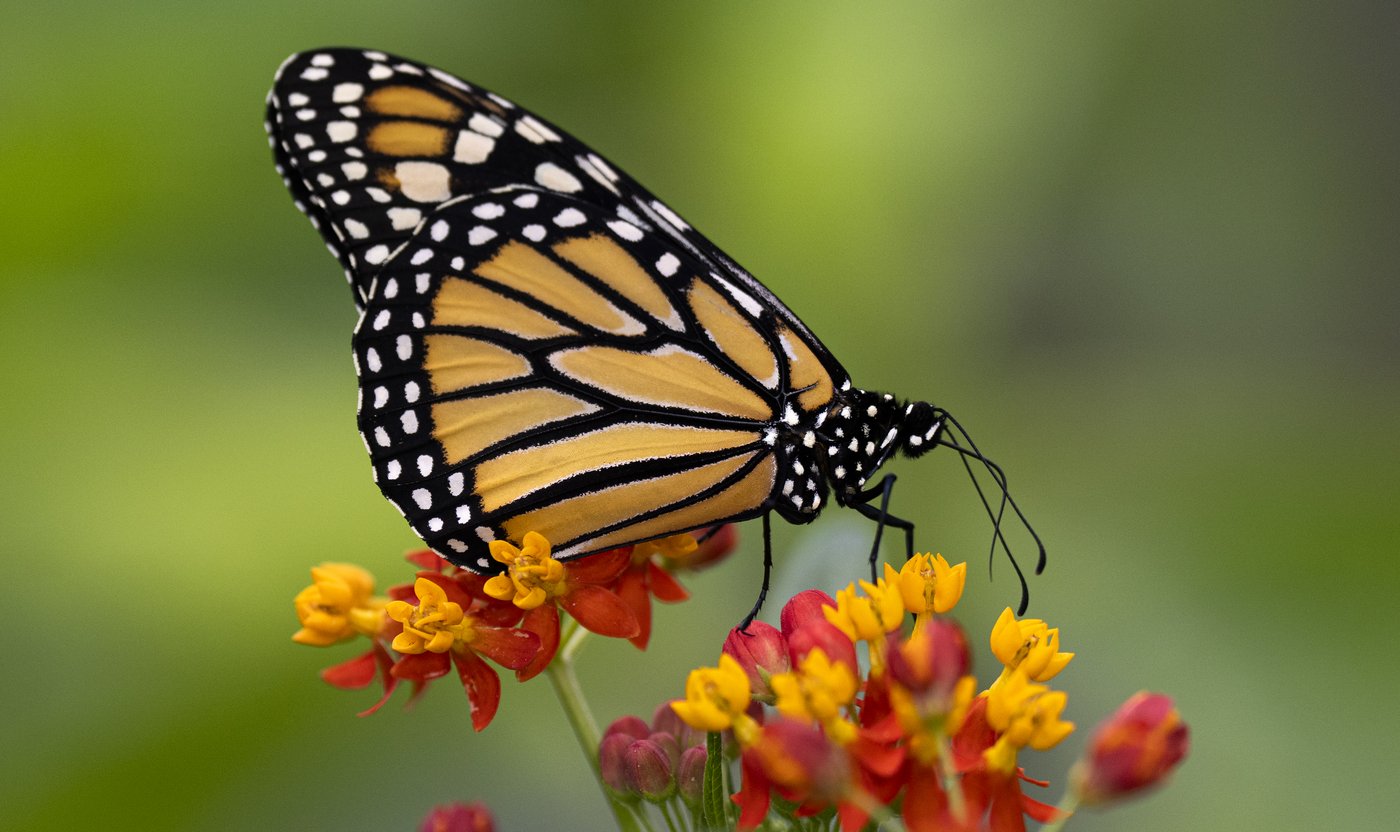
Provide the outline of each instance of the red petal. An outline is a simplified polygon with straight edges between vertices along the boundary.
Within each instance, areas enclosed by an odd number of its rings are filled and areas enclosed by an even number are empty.
[[[995,777],[992,781],[992,800],[989,817],[989,826],[992,832],[1025,832],[1025,823],[1022,809],[1019,782],[1015,777]]]
[[[613,581],[631,564],[631,547],[609,550],[567,563],[569,583],[604,584]]]
[[[1025,814],[1040,823],[1049,823],[1066,815],[1056,807],[1037,800],[1026,795],[1022,794],[1021,798],[1022,808]]]
[[[848,752],[866,769],[872,773],[881,777],[889,777],[899,770],[905,759],[905,749],[884,744],[863,736],[860,736],[848,746]]]
[[[355,690],[365,687],[373,681],[377,670],[374,651],[372,650],[349,661],[323,669],[320,673],[321,678],[328,683],[340,689]]]
[[[560,605],[584,627],[592,632],[609,637],[632,638],[640,633],[640,625],[632,612],[617,594],[598,586],[574,586],[568,594],[560,597]]]
[[[404,601],[415,605],[417,601],[412,582],[406,584],[400,584],[389,587],[386,591],[387,596],[392,600]]]
[[[940,832],[947,828],[944,823],[948,808],[948,798],[940,782],[939,773],[924,766],[916,766],[911,769],[910,779],[904,798],[902,816],[908,832]]]
[[[376,658],[383,687],[383,693],[379,700],[369,708],[359,713],[358,716],[365,717],[377,712],[390,698],[397,686],[399,680],[391,674],[394,662],[392,658],[384,647],[376,643],[373,652]],[[426,686],[424,682],[414,682],[415,691]]]
[[[639,626],[639,633],[628,640],[638,649],[645,650],[651,633],[651,596],[647,586],[645,567],[640,564],[638,567],[629,569],[620,576],[616,584],[616,592],[632,613]]]
[[[539,641],[538,651],[533,659],[516,673],[518,681],[523,682],[532,678],[544,669],[555,656],[559,644],[560,634],[560,625],[557,607],[551,603],[536,608],[526,613],[521,624],[523,629],[536,635]]]
[[[446,675],[450,668],[450,663],[447,653],[424,652],[420,654],[403,655],[393,666],[392,671],[393,676],[400,679],[423,682]]]
[[[845,832],[856,832],[864,828],[870,817],[868,813],[853,803],[843,802],[838,805],[837,815],[841,829]]]
[[[647,571],[647,580],[652,594],[659,600],[666,603],[677,603],[687,600],[690,596],[687,590],[667,571],[652,561],[648,561],[646,565]]]
[[[531,663],[539,652],[541,640],[535,633],[520,629],[477,626],[470,646],[472,650],[512,670],[518,670]]]
[[[499,704],[501,687],[499,677],[496,672],[479,657],[468,651],[452,651],[452,656],[470,704],[471,716],[474,729],[480,733],[493,719]]]
[[[983,762],[982,752],[994,745],[998,734],[986,721],[987,698],[983,696],[973,700],[963,721],[952,741],[952,747],[956,769],[961,772],[968,772],[982,767]]]
[[[752,762],[749,754],[745,753],[741,759],[741,789],[730,798],[741,809],[737,828],[741,832],[754,829],[766,818],[771,800],[769,784],[759,765]]]
[[[405,560],[423,570],[438,572],[445,572],[454,566],[430,549],[424,549],[408,552],[405,556]]]

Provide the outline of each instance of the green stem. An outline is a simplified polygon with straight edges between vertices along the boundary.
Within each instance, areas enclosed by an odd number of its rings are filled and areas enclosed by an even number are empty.
[[[954,763],[951,747],[946,736],[940,735],[938,741],[938,760],[943,787],[949,803],[949,808],[953,817],[961,821],[966,821],[966,809],[960,781]]]
[[[1064,796],[1056,808],[1060,814],[1057,819],[1041,827],[1041,832],[1057,832],[1062,829],[1065,824],[1078,808],[1080,800],[1077,792],[1071,791]]]
[[[592,771],[596,782],[613,813],[620,832],[653,832],[651,826],[610,793],[601,776],[598,759],[600,736],[598,726],[587,704],[573,668],[572,657],[586,632],[578,628],[571,632],[564,645],[547,667],[545,673],[550,680],[557,698],[569,722],[580,748]]]

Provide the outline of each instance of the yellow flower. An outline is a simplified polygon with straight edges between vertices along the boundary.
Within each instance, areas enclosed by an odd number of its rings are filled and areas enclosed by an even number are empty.
[[[745,746],[757,736],[759,727],[746,712],[750,704],[750,688],[747,674],[735,659],[727,654],[721,654],[718,666],[714,668],[697,668],[689,673],[686,684],[686,700],[671,703],[672,709],[686,724],[700,731],[715,732],[733,728],[737,740]]]
[[[899,572],[898,584],[905,607],[908,612],[920,615],[935,613],[942,614],[951,610],[959,601],[965,585],[967,568],[964,562],[951,567],[941,554],[917,554],[906,562]]]
[[[1030,679],[1042,682],[1053,678],[1068,664],[1075,654],[1059,652],[1059,632],[1057,628],[1048,628],[1044,621],[1037,619],[1026,619],[1017,621],[1012,610],[1008,607],[1003,612],[994,626],[990,640],[992,652],[1006,667],[1003,677],[1013,670],[1022,669]]]
[[[552,598],[567,592],[565,584],[566,570],[562,563],[550,557],[551,547],[547,539],[536,532],[527,532],[519,549],[508,541],[498,540],[489,542],[489,549],[494,560],[507,566],[508,572],[489,579],[483,588],[487,594],[499,600],[511,599],[519,609],[529,610],[540,606]]]
[[[824,607],[822,611],[828,621],[839,629],[853,641],[861,640],[882,644],[886,634],[901,627],[905,610],[899,587],[898,574],[889,564],[885,564],[885,576],[876,585],[865,581],[858,582],[866,597],[857,597],[854,585],[849,585],[836,595],[837,605],[835,609]]]
[[[689,533],[682,533],[637,544],[633,550],[634,558],[645,558],[657,553],[666,559],[674,560],[685,557],[697,551],[698,543],[695,537]]]
[[[360,634],[373,636],[382,622],[382,601],[372,597],[374,580],[371,574],[358,566],[342,563],[326,563],[311,569],[313,584],[300,591],[293,601],[302,628],[292,636],[295,642],[315,646],[327,646]]]
[[[842,662],[832,662],[820,648],[813,648],[801,661],[796,671],[775,674],[769,681],[776,698],[776,708],[784,716],[819,723],[834,741],[843,744],[855,738],[856,727],[843,717],[843,710],[852,703],[859,688],[858,680],[852,670]]]
[[[417,578],[413,588],[420,603],[416,606],[404,601],[390,601],[385,610],[389,618],[402,624],[404,629],[392,641],[393,650],[403,654],[445,653],[459,641],[470,642],[474,634],[471,622],[460,605],[447,599],[446,592],[434,582],[423,578]]]
[[[1045,750],[1055,746],[1073,731],[1074,725],[1059,718],[1067,703],[1066,693],[1059,691],[1051,691],[1048,686],[1032,683],[1024,670],[1016,669],[1004,677],[987,692],[986,718],[989,725],[1001,734],[995,745],[984,752],[989,767],[1008,773],[1015,770],[1017,751],[1028,746],[1037,750]]]

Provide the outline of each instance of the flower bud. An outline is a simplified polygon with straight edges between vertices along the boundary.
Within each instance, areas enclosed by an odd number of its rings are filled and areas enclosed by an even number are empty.
[[[793,666],[799,665],[804,657],[814,648],[820,648],[831,661],[844,664],[854,671],[858,668],[855,647],[850,638],[837,627],[820,616],[809,620],[788,636],[789,658]]]
[[[651,722],[651,733],[665,733],[674,737],[678,745],[682,750],[705,742],[704,734],[693,729],[683,721],[671,706],[671,702],[680,700],[672,700],[661,703],[654,711]]]
[[[682,753],[677,771],[677,787],[682,799],[693,808],[699,805],[702,795],[704,772],[708,754],[704,747],[696,746],[687,749]]]
[[[1189,747],[1189,731],[1168,696],[1141,692],[1131,697],[1112,715],[1097,728],[1085,757],[1076,766],[1072,774],[1074,787],[1084,804],[1100,803],[1123,797],[1161,782],[1184,759]]]
[[[667,757],[673,772],[678,766],[681,748],[677,739],[669,733],[663,732],[654,732],[647,739],[654,743],[663,750]]]
[[[895,681],[922,699],[939,701],[951,705],[951,696],[959,680],[969,672],[970,658],[964,634],[956,624],[946,619],[930,619],[916,629],[909,639],[900,644],[897,634],[892,634],[887,651],[888,671]]]
[[[641,718],[631,715],[626,715],[615,720],[607,727],[603,733],[604,738],[616,734],[621,734],[635,740],[647,738],[652,732],[651,728]]]
[[[809,620],[825,620],[821,611],[823,606],[837,608],[836,600],[820,590],[812,589],[795,594],[784,606],[780,615],[781,632],[785,638],[791,639],[794,632]]]
[[[477,802],[472,804],[456,803],[435,807],[419,826],[419,832],[494,832],[494,822],[491,814],[484,804]]]
[[[659,802],[668,798],[674,794],[676,785],[669,756],[663,748],[651,740],[638,740],[629,745],[624,755],[624,765],[627,775],[627,779],[633,790],[648,801]]]
[[[772,626],[760,621],[752,621],[746,632],[736,628],[731,630],[723,645],[723,652],[735,658],[748,676],[752,695],[756,698],[771,703],[774,696],[767,680],[774,674],[790,671],[788,646],[781,632]]]
[[[601,777],[607,787],[614,795],[624,798],[636,797],[636,793],[633,789],[627,771],[625,758],[628,749],[635,740],[626,734],[614,733],[605,736],[600,744],[599,755],[599,764]]]

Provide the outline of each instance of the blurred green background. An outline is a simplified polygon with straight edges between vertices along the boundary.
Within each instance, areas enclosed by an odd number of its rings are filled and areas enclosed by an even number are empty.
[[[410,829],[434,801],[486,799],[505,830],[602,827],[608,818],[545,682],[507,685],[497,723],[473,736],[461,692],[443,683],[416,709],[354,718],[372,698],[323,686],[315,671],[356,651],[295,647],[291,599],[320,560],[357,560],[390,584],[409,575],[399,557],[415,540],[374,488],[354,425],[353,306],[339,270],[274,176],[261,124],[263,96],[280,61],[292,51],[342,43],[399,52],[477,81],[564,125],[649,186],[788,301],[827,342],[861,386],[929,399],[952,410],[1000,463],[1052,552],[1049,572],[1032,582],[1032,612],[1058,625],[1077,660],[1059,680],[1081,729],[1056,752],[1023,758],[1056,797],[1093,723],[1140,687],[1172,693],[1193,729],[1193,753],[1171,787],[1125,809],[1072,821],[1076,830],[1380,828],[1400,811],[1390,612],[1400,585],[1400,392],[1397,12],[1385,3],[808,3],[501,2],[10,4],[0,40],[0,325],[4,669],[0,683],[0,827],[7,829]],[[714,661],[724,634],[750,604],[759,572],[756,528],[736,558],[691,583],[696,601],[660,611],[652,650],[590,642],[581,672],[603,722],[679,694],[687,668]],[[986,583],[987,526],[955,460],[937,453],[900,471],[895,511],[920,522],[920,543],[973,565],[961,618],[978,642],[1018,589],[1003,561]],[[869,524],[834,511],[813,527],[779,531],[779,593],[855,578]]]

